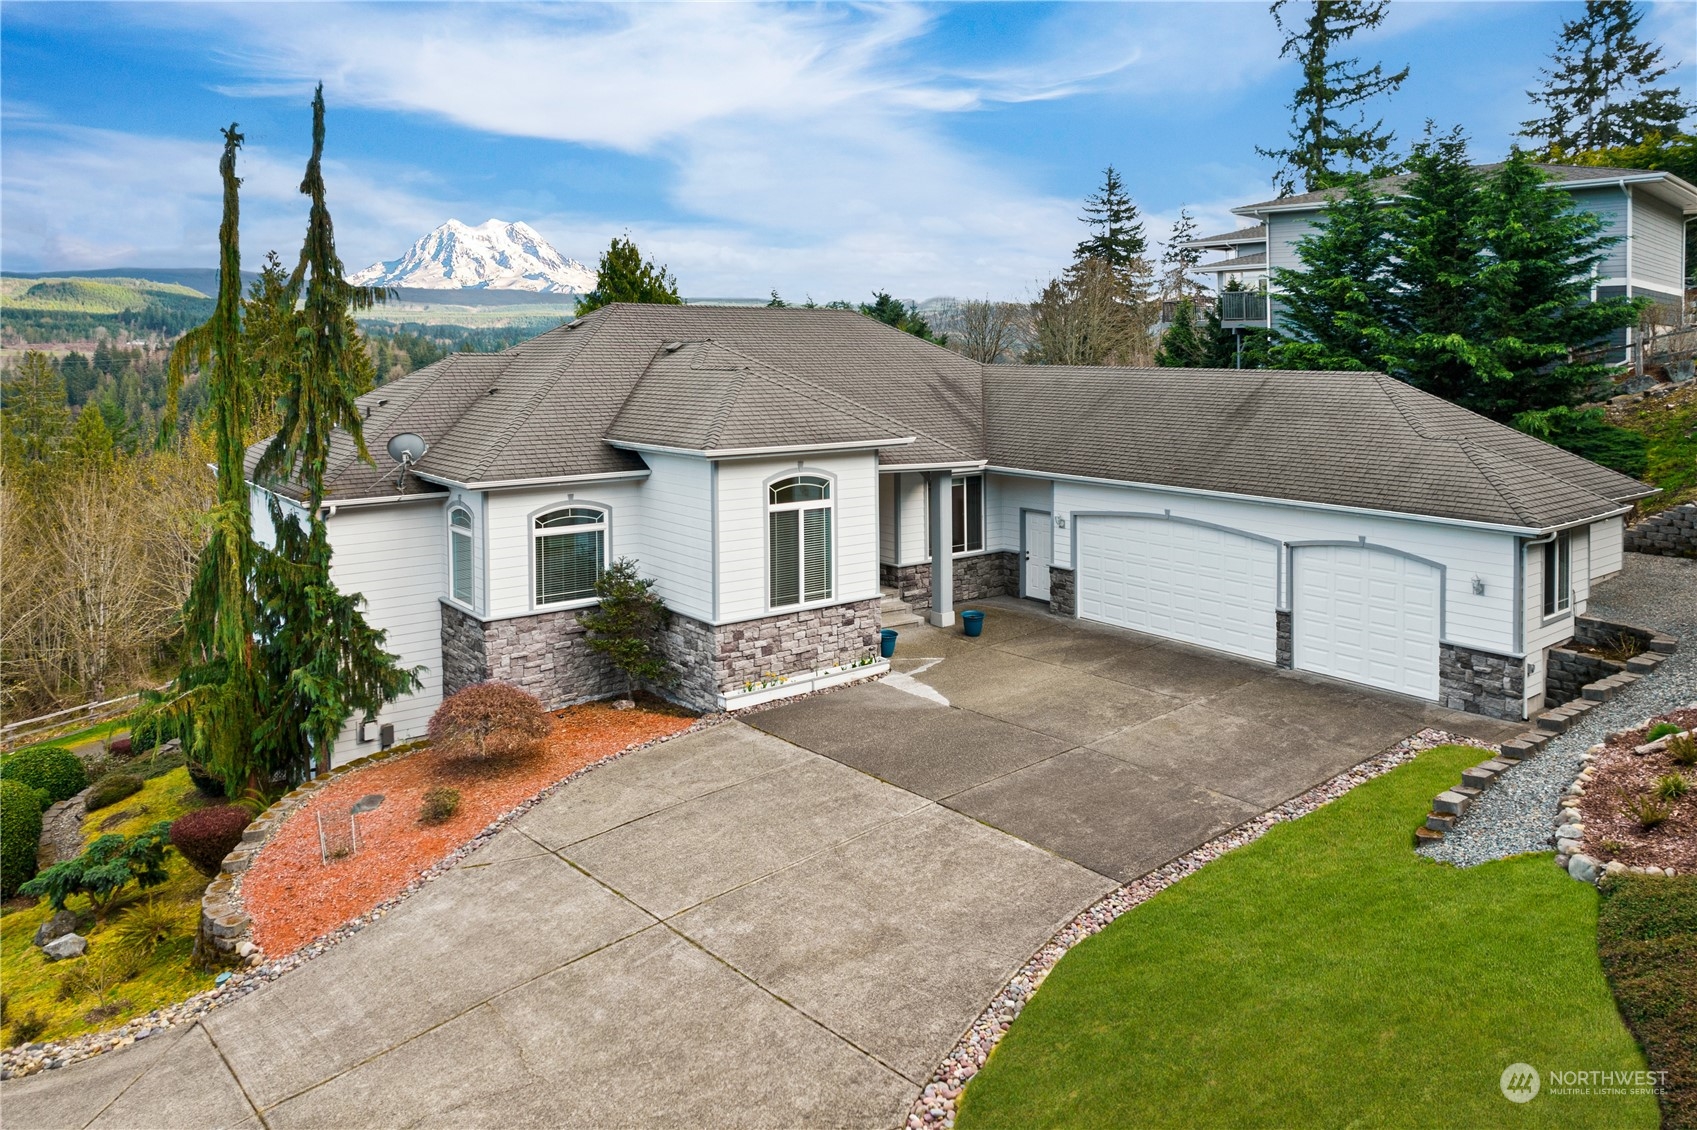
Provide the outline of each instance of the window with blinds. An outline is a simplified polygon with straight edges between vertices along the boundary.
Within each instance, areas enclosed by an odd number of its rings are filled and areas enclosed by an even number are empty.
[[[771,606],[775,608],[829,599],[833,593],[832,503],[829,480],[814,476],[797,476],[774,483],[769,489],[769,594]]]
[[[983,479],[981,475],[954,478],[952,485],[952,550],[957,553],[981,551],[984,546],[984,518]]]
[[[456,508],[450,512],[450,572],[451,594],[454,600],[470,605],[473,600],[473,553],[472,518],[468,511]]]
[[[594,597],[594,584],[605,568],[606,513],[597,509],[575,507],[544,514],[536,519],[534,531],[536,605],[554,604]]]

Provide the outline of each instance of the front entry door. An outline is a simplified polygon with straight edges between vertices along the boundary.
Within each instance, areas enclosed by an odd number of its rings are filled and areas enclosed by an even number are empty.
[[[1024,558],[1022,565],[1022,593],[1025,597],[1048,601],[1050,597],[1050,571],[1053,543],[1051,516],[1048,512],[1023,511],[1023,526]]]

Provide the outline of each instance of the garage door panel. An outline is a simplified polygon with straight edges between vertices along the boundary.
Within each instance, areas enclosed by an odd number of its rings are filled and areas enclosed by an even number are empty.
[[[1435,566],[1366,546],[1298,546],[1293,555],[1293,656],[1295,667],[1432,700],[1437,700],[1441,594],[1441,573]]]
[[[1076,522],[1079,608],[1082,617],[1269,661],[1276,652],[1277,551],[1274,545],[1222,531],[1162,519],[1087,517]]]

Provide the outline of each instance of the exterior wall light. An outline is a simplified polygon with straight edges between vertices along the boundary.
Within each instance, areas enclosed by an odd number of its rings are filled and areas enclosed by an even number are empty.
[[[1472,590],[1475,595],[1484,595],[1486,588],[1485,580],[1478,576],[1472,577]]]

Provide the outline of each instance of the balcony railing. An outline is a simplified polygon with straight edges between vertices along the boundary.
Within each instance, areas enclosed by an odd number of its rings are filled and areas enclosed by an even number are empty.
[[[1253,322],[1265,324],[1267,316],[1267,296],[1263,293],[1251,291],[1224,291],[1219,294],[1220,308],[1220,316],[1222,323],[1242,322]]]

